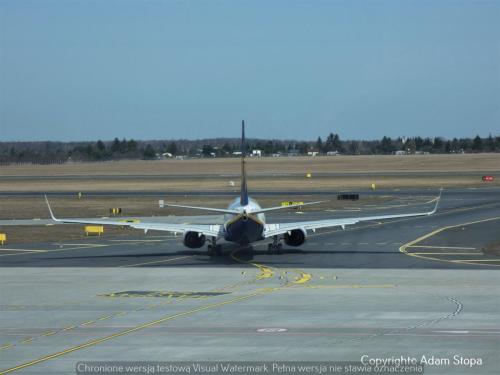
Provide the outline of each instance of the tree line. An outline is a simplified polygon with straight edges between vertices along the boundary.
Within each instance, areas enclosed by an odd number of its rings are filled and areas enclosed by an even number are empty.
[[[38,163],[42,164],[55,163],[62,163],[70,161],[98,161],[128,159],[155,159],[163,157],[179,156],[194,157],[229,157],[237,155],[240,150],[240,138],[219,138],[199,140],[157,140],[145,141],[116,138],[112,141],[75,142],[0,142],[0,163]],[[319,155],[337,154],[360,155],[385,155],[397,153],[433,153],[438,154],[463,153],[500,152],[500,136],[482,138],[478,136],[471,138],[461,138],[445,139],[440,137],[430,138],[415,137],[403,138],[392,138],[385,136],[379,140],[341,140],[338,134],[331,133],[324,140],[320,137],[313,141],[248,139],[246,152],[250,153],[254,150],[261,150],[262,155],[268,156],[275,155],[307,155],[313,153]]]

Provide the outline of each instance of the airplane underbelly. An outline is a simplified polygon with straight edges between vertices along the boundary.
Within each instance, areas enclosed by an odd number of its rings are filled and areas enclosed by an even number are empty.
[[[241,243],[249,243],[257,241],[263,239],[263,233],[264,227],[263,223],[251,217],[239,217],[238,219],[226,224],[226,228],[225,240],[227,241]]]

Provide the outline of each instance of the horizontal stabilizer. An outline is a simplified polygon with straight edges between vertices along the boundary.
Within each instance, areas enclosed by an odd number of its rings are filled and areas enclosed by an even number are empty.
[[[289,205],[285,206],[279,206],[266,208],[262,208],[258,210],[251,212],[254,214],[266,212],[279,210],[293,208],[300,207],[308,205],[312,205],[327,202],[325,201],[317,201],[315,202],[310,202],[298,204]]]
[[[214,212],[220,213],[233,214],[239,214],[240,212],[236,210],[217,208],[204,207],[192,206],[181,205],[169,204],[165,204],[165,206],[183,208],[199,210]]]

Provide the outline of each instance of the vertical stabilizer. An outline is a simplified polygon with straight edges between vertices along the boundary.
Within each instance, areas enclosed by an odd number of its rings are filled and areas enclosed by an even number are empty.
[[[248,204],[248,195],[246,178],[245,159],[246,153],[245,130],[245,124],[243,120],[242,122],[242,127],[241,150],[241,183],[240,204],[243,206]]]

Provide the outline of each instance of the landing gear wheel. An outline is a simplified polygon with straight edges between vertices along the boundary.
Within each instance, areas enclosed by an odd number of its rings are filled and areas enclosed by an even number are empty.
[[[222,249],[221,245],[215,245],[214,248],[216,255],[221,256],[222,254]]]
[[[220,255],[222,255],[222,252],[221,245],[217,245],[216,242],[217,238],[215,237],[211,237],[211,242],[207,247],[207,252],[209,256]]]
[[[249,260],[253,260],[254,258],[254,253],[253,248],[251,248],[246,252],[247,258],[245,259]]]
[[[208,245],[207,248],[207,252],[208,256],[210,256],[211,257],[216,255],[216,250],[215,250],[213,245]]]
[[[276,247],[276,254],[280,255],[282,254],[282,250],[283,246],[280,242]]]
[[[271,254],[282,254],[282,244],[280,243],[274,244],[276,243],[271,243],[269,244],[268,245],[268,253]]]

